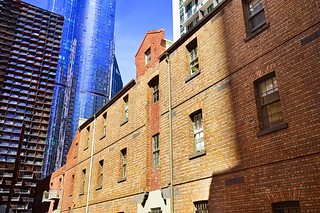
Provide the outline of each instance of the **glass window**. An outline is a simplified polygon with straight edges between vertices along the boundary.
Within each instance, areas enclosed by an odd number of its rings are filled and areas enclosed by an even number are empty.
[[[107,113],[104,113],[103,116],[103,136],[106,136],[107,124]]]
[[[128,96],[129,95],[125,96],[123,100],[124,100],[124,109],[125,121],[129,120],[128,119],[128,112],[129,108],[128,103]]]
[[[249,0],[247,3],[248,13],[248,17],[250,32],[253,32],[266,23],[264,7],[264,0]]]
[[[201,111],[192,115],[193,129],[194,130],[193,135],[195,147],[195,151],[198,152],[204,150],[204,137],[203,126],[202,113]]]
[[[103,168],[104,160],[100,160],[99,163],[99,167],[98,182],[98,187],[100,187],[100,189],[103,185]]]
[[[80,195],[83,194],[84,194],[85,185],[86,177],[86,169],[83,169],[82,172],[82,184],[80,190]]]
[[[282,111],[279,94],[277,80],[275,75],[273,74],[272,76],[268,78],[264,78],[264,79],[265,80],[258,84],[258,89],[260,105],[260,110],[261,118],[263,129],[269,128],[277,125],[284,122],[283,118]]]
[[[155,102],[159,101],[159,83],[160,82],[156,81],[152,88],[153,88],[153,103],[157,103]]]
[[[199,66],[198,57],[198,53],[197,38],[195,38],[186,46],[189,52],[190,62],[190,74],[192,75],[194,73],[199,72]]]
[[[122,150],[121,151],[121,173],[122,171],[121,176],[121,178],[124,179],[126,178],[126,170],[127,154],[127,150],[126,148]]]
[[[154,168],[159,167],[160,163],[160,156],[159,139],[159,135],[156,135],[152,137],[152,158],[153,166]]]
[[[149,48],[145,53],[145,64],[148,64],[151,60],[151,49]]]

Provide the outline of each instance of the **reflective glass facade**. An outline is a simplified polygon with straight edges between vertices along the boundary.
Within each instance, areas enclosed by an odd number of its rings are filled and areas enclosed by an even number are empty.
[[[115,0],[49,0],[48,5],[49,10],[65,16],[65,20],[62,38],[62,42],[56,81],[50,126],[49,130],[50,134],[47,141],[48,147],[46,152],[45,161],[44,174],[47,175],[63,165],[72,140],[78,126],[78,122],[79,118],[89,118],[109,100],[113,94],[117,93],[122,87],[122,82],[120,73],[116,61],[114,58],[114,44]],[[113,76],[113,69],[117,70]]]

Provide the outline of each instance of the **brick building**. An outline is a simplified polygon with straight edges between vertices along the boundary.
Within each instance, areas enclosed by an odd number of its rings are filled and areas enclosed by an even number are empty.
[[[174,212],[207,212],[234,213],[320,212],[320,153],[320,105],[320,72],[320,26],[319,1],[255,1],[225,0],[188,32],[166,50],[162,30],[148,32],[136,55],[137,79],[132,81],[98,112],[80,126],[78,136],[72,147],[67,165],[52,175],[50,190],[57,189],[63,191],[56,205],[63,212],[73,211],[77,212],[170,212],[170,186],[174,187]],[[171,186],[170,166],[170,116],[172,119],[173,181]],[[171,96],[169,92],[168,75],[171,72]],[[169,96],[172,101],[172,116],[169,115]]]

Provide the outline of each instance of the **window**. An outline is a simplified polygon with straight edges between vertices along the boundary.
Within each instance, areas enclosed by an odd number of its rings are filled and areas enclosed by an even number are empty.
[[[126,177],[126,170],[127,154],[127,150],[126,148],[122,150],[121,151],[121,179],[125,179]]]
[[[78,143],[76,143],[75,146],[74,154],[74,158],[76,158],[78,154]]]
[[[159,140],[159,134],[158,134],[152,137],[152,160],[153,168],[159,167],[160,163],[160,157]]]
[[[98,178],[98,185],[97,183],[98,187],[97,185],[98,188],[102,188],[103,184],[103,168],[104,160],[100,160],[99,163]]]
[[[256,90],[258,98],[257,102],[259,112],[260,122],[260,127],[262,130],[267,129],[269,129],[280,124],[284,122],[280,101],[277,80],[274,72],[273,72],[259,79],[255,82]]]
[[[69,190],[69,196],[72,196],[74,188],[74,184],[75,176],[74,173],[71,177],[70,190],[69,188],[70,192]]]
[[[208,201],[196,201],[198,202],[194,202],[195,208],[195,213],[206,213],[210,212],[208,210]]]
[[[190,62],[190,73],[191,75],[195,73],[199,72],[198,54],[197,40],[196,38],[190,42],[187,46],[188,52],[189,50]]]
[[[151,209],[150,213],[162,213],[162,211],[160,207],[156,207],[158,208],[151,208]]]
[[[299,201],[286,201],[282,202],[272,203],[272,213],[300,213],[300,208]]]
[[[247,12],[248,22],[248,27],[251,34],[266,23],[264,7],[264,0],[247,0],[245,3],[246,8]]]
[[[155,102],[159,101],[159,81],[156,81],[153,86],[152,88],[153,92],[153,103],[157,103]]]
[[[128,112],[129,108],[128,103],[128,96],[129,95],[125,96],[123,100],[124,100],[124,109],[125,121],[128,121]]]
[[[151,48],[149,48],[145,53],[145,64],[148,64],[151,60]]]
[[[80,195],[83,195],[84,193],[85,185],[86,173],[86,169],[83,169],[82,172],[82,184],[80,190]]]
[[[89,144],[90,136],[90,127],[89,125],[86,129],[87,131],[87,135],[84,146],[84,149],[87,149]]]
[[[152,90],[152,99],[153,103],[155,103],[159,101],[159,75],[157,75],[151,79],[148,83],[149,86]]]
[[[202,112],[201,110],[192,114],[191,117],[193,124],[193,136],[194,140],[195,152],[199,152],[203,150],[204,150],[204,140],[203,123],[202,116]]]
[[[104,113],[103,116],[103,136],[106,136],[107,124],[107,113]]]

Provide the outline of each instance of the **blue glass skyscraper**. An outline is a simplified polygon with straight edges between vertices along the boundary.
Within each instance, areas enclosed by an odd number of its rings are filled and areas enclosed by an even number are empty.
[[[60,55],[55,88],[49,133],[47,139],[47,149],[44,164],[44,175],[48,175],[65,163],[65,159],[74,135],[77,129],[79,118],[89,118],[100,108],[116,93],[122,88],[123,84],[117,63],[114,54],[114,35],[115,13],[116,0],[49,0],[47,9],[53,12],[63,15],[65,20],[62,38]]]

